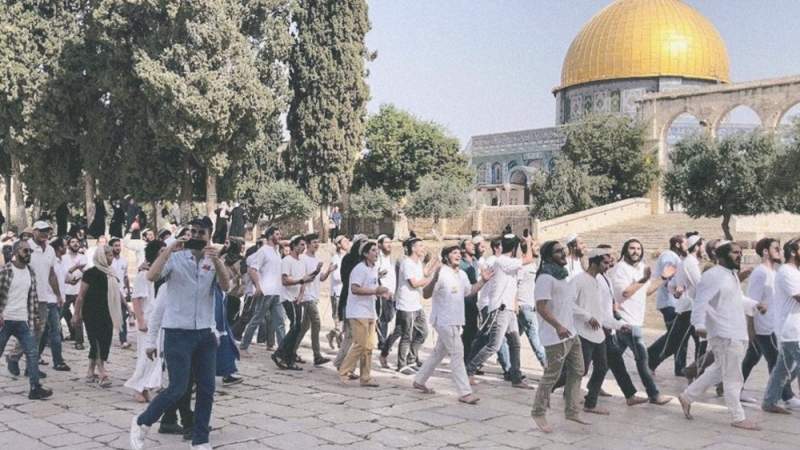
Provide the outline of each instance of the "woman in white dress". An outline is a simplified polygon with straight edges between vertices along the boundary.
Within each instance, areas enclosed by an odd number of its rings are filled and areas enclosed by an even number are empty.
[[[148,328],[148,323],[154,308],[155,299],[154,284],[147,280],[146,276],[149,265],[155,260],[164,244],[160,239],[148,243],[145,249],[145,262],[140,266],[133,285],[132,301],[136,319],[137,331],[137,362],[135,370],[130,379],[124,384],[135,391],[134,398],[141,403],[150,402],[150,391],[161,387],[162,371],[162,364],[160,355],[150,358],[146,355]]]

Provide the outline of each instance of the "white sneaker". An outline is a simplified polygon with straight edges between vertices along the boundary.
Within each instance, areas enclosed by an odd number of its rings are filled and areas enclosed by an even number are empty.
[[[796,410],[800,410],[800,400],[796,397],[792,397],[792,398],[784,402],[785,407],[789,409]]]
[[[205,444],[195,445],[191,445],[190,448],[194,450],[213,450],[213,447],[209,444],[211,443],[203,443]]]
[[[145,440],[146,436],[149,431],[150,427],[145,425],[140,425],[137,423],[138,415],[135,415],[132,420],[131,423],[129,439],[130,447],[133,450],[140,450],[144,448],[145,444]]]

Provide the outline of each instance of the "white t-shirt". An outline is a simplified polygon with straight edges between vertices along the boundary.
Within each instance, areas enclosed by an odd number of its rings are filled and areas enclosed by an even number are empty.
[[[767,314],[754,314],[753,318],[754,324],[754,330],[757,335],[770,335],[776,331],[774,324],[774,319],[777,315],[775,309],[779,309],[778,302],[771,302],[775,292],[775,284],[776,270],[767,267],[763,264],[759,264],[753,271],[748,279],[747,296],[761,304],[767,306]]]
[[[53,291],[49,281],[50,271],[54,268],[57,261],[54,249],[48,243],[43,250],[37,243],[31,241],[31,247],[33,251],[29,264],[34,273],[36,280],[37,292],[38,298],[40,302],[57,303],[58,300]]]
[[[380,281],[381,286],[387,287],[392,295],[396,292],[397,284],[397,276],[395,264],[389,256],[387,256],[380,252],[378,258],[376,265],[378,266],[379,273],[384,270],[385,274]]]
[[[303,302],[314,302],[318,301],[320,293],[320,284],[321,272],[316,275],[316,277],[310,282],[305,284]],[[300,259],[305,266],[305,274],[311,274],[316,270],[319,260],[314,256],[303,254]]]
[[[568,255],[567,259],[567,263],[566,268],[568,272],[567,280],[570,281],[577,275],[585,272],[583,268],[581,259],[576,259]]]
[[[548,274],[541,274],[536,281],[534,294],[536,301],[548,300],[548,306],[551,313],[561,325],[569,330],[574,337],[576,333],[574,322],[574,310],[576,294],[574,286],[565,279],[560,281]],[[539,315],[539,334],[541,342],[545,346],[550,346],[566,341],[559,337],[555,329]]]
[[[581,337],[593,343],[602,343],[605,338],[605,334],[602,328],[594,329],[587,323],[594,318],[602,327],[613,329],[619,329],[622,324],[614,318],[611,306],[608,300],[608,285],[600,273],[594,277],[589,272],[582,272],[573,277],[570,282],[576,290],[576,304],[574,313],[576,330]]]
[[[609,281],[611,282],[615,298],[615,302],[620,305],[618,312],[623,321],[630,325],[639,327],[643,326],[645,314],[647,292],[650,282],[649,280],[642,286],[630,297],[626,300],[623,296],[623,291],[632,284],[641,280],[644,276],[645,265],[641,262],[633,266],[623,260],[618,262],[609,275]]]
[[[147,280],[147,271],[140,270],[135,276],[131,296],[133,299],[138,298],[142,299],[142,306],[145,319],[148,319],[152,311],[155,295],[154,283]]]
[[[779,319],[775,324],[778,337],[781,342],[795,342],[800,341],[800,303],[793,297],[800,294],[800,271],[793,264],[784,264],[778,269],[775,279],[775,288],[774,305],[779,308],[778,313],[775,317]]]
[[[399,285],[396,296],[396,309],[402,311],[419,311],[422,307],[421,301],[422,297],[422,287],[415,288],[411,286],[409,280],[412,279],[420,280],[424,278],[424,269],[421,261],[415,261],[410,258],[404,258],[400,264],[399,277]]]
[[[62,260],[65,264],[68,272],[73,267],[80,264],[87,264],[87,256],[80,253],[73,255],[68,251],[65,255],[62,256]],[[67,284],[62,294],[67,295],[77,295],[79,292],[80,283],[76,283],[74,284]],[[80,270],[74,270],[71,274],[67,273],[67,281],[77,280],[81,280],[83,272]]]
[[[667,250],[662,253],[657,260],[652,275],[653,278],[659,278],[668,264],[677,267],[681,260],[680,256],[672,250]],[[668,283],[664,283],[657,291],[656,296],[657,303],[656,305],[657,309],[662,309],[668,307],[676,307],[676,300],[672,294],[669,291]]]
[[[434,288],[432,299],[432,307],[431,311],[430,322],[434,327],[455,326],[463,326],[465,322],[464,298],[469,294],[472,288],[466,273],[458,268],[454,269],[446,265],[440,268],[437,282]]]
[[[696,295],[696,288],[701,278],[702,274],[699,261],[694,254],[690,254],[680,261],[677,267],[676,275],[671,279],[670,283],[672,288],[679,287],[683,289],[683,294],[675,302],[675,311],[680,314],[692,310],[693,300]]]
[[[29,291],[31,287],[31,278],[29,270],[27,267],[20,269],[12,265],[13,277],[8,293],[7,303],[3,312],[3,316],[4,320],[21,321],[28,321],[28,315],[27,304]]]
[[[306,264],[299,258],[290,255],[285,257],[284,257],[281,263],[281,274],[287,276],[293,280],[296,281],[302,278],[306,275]],[[288,286],[283,286],[284,290],[282,296],[282,301],[294,301],[299,296],[302,284],[295,284]]]
[[[370,319],[375,320],[377,317],[375,309],[375,295],[357,295],[352,292],[352,285],[357,285],[363,288],[368,288],[373,289],[378,287],[378,271],[377,266],[368,267],[365,262],[360,262],[352,271],[350,275],[350,283],[345,314],[347,319]]]
[[[477,305],[479,311],[488,305],[496,284],[494,275],[489,281],[484,284],[483,288],[479,291]],[[487,269],[492,269],[497,257],[493,255],[481,257],[478,262],[478,271],[477,276],[481,276],[481,272]]]
[[[534,294],[536,274],[538,268],[538,264],[529,264],[521,267],[518,273],[517,296],[520,305],[524,305],[535,309],[535,298]]]
[[[341,296],[342,289],[343,285],[341,276],[341,272],[342,258],[344,257],[337,252],[335,252],[331,258],[330,264],[334,264],[338,267],[331,274],[331,291],[332,295]]]
[[[522,260],[506,255],[501,255],[496,259],[492,269],[494,273],[492,278],[496,280],[493,292],[488,304],[488,311],[491,312],[498,309],[501,305],[505,305],[506,309],[510,310],[517,295],[518,273],[522,265]]]
[[[119,258],[112,258],[111,267],[119,282],[120,289],[124,295],[124,292],[125,285],[124,281],[128,271],[128,264],[126,259],[122,255]]]
[[[261,290],[265,296],[279,296],[284,292],[281,279],[282,267],[281,257],[272,246],[266,245],[262,245],[260,249],[250,256],[247,260],[248,267],[258,271]]]
[[[54,270],[57,280],[61,294],[65,295],[67,276],[68,278],[68,270],[69,268],[63,258],[59,259],[58,257],[54,266]]]

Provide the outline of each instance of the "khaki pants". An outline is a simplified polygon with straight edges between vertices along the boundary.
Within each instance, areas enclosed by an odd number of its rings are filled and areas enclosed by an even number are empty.
[[[306,333],[311,329],[311,343],[315,361],[322,358],[319,341],[320,327],[321,327],[319,309],[316,301],[302,302],[303,312],[303,318],[299,336],[295,345],[295,353],[296,353]]]
[[[357,363],[360,363],[360,380],[362,384],[371,381],[371,364],[372,352],[377,344],[376,321],[373,319],[348,319],[352,335],[352,344],[339,369],[339,376],[345,376],[354,371]]]
[[[561,343],[544,347],[547,359],[547,366],[536,392],[531,414],[535,417],[544,416],[548,406],[551,391],[561,375],[562,370],[565,370],[566,379],[564,388],[565,396],[565,416],[569,418],[579,416],[579,409],[580,383],[585,371],[581,345],[579,338],[574,336]]]

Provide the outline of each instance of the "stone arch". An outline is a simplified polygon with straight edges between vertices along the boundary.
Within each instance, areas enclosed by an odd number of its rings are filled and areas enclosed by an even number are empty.
[[[519,161],[515,160],[512,160],[507,163],[507,171],[510,173],[511,170],[515,167],[519,165]]]
[[[746,133],[762,127],[764,122],[761,114],[753,107],[746,104],[740,103],[731,106],[723,111],[718,117],[713,126],[714,137],[721,138],[737,134]]]
[[[798,100],[781,111],[781,113],[778,119],[778,126],[788,125],[792,124],[794,120],[800,120],[800,98]]]

